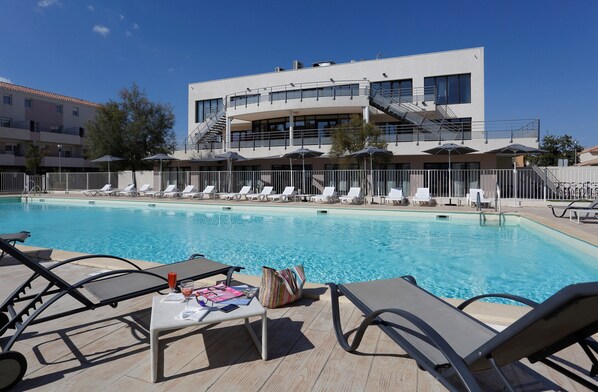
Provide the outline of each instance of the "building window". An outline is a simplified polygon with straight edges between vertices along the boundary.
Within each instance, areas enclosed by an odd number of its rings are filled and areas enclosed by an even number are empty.
[[[28,98],[25,98],[24,100],[24,104],[25,108],[31,108],[32,106],[32,100]]]
[[[11,119],[9,118],[4,118],[0,117],[0,127],[10,127],[11,125]]]
[[[63,113],[63,105],[56,105],[56,112],[61,113]]]
[[[3,95],[3,104],[12,105],[12,95]]]
[[[424,90],[436,89],[436,103],[441,105],[450,104],[456,104],[471,103],[471,74],[461,74],[457,75],[451,75],[431,77],[424,78]]]
[[[213,118],[222,110],[223,106],[223,99],[219,98],[220,99],[215,99],[196,101],[195,119],[195,123],[201,123],[205,121],[209,118]]]
[[[80,116],[79,115],[79,107],[73,107],[72,111],[72,115],[76,117]]]
[[[413,94],[413,84],[412,79],[406,79],[402,80],[394,80],[378,82],[371,82],[371,91],[381,91],[385,95],[392,97],[400,97],[410,101]]]

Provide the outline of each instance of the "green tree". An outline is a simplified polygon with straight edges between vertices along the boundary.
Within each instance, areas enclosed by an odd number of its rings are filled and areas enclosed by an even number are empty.
[[[95,158],[105,155],[119,156],[125,160],[111,164],[117,169],[127,167],[133,171],[133,182],[135,182],[135,172],[142,169],[150,169],[154,162],[142,160],[146,157],[160,153],[170,153],[174,152],[176,145],[175,135],[173,129],[175,121],[171,105],[156,103],[149,100],[145,92],[134,83],[130,89],[125,88],[120,91],[118,101],[110,101],[100,107],[94,120],[88,124],[87,149],[90,158]]]
[[[548,152],[536,156],[528,157],[528,161],[539,166],[558,166],[558,159],[567,159],[570,166],[576,164],[578,159],[578,153],[582,151],[583,147],[571,136],[566,134],[562,136],[547,135],[543,137],[540,148]]]
[[[37,174],[41,166],[43,158],[45,156],[43,151],[40,147],[35,144],[29,144],[26,151],[25,156],[26,170],[28,174],[33,174],[33,175]]]
[[[388,143],[382,139],[382,133],[380,129],[373,124],[364,122],[358,115],[353,115],[348,124],[342,124],[336,127],[332,134],[332,143],[329,155],[339,159],[342,167],[348,167],[354,160],[354,158],[343,156],[349,153],[355,152],[370,146],[386,149]],[[383,159],[389,159],[385,157]]]

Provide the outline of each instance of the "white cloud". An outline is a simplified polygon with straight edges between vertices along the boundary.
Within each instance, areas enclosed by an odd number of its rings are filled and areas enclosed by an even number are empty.
[[[119,17],[121,21],[125,19],[125,16],[121,14],[119,14]]]
[[[168,68],[168,72],[174,72],[175,70],[175,68],[171,67],[172,68]]]
[[[131,37],[132,35],[132,34],[128,29],[125,34],[127,37]]]
[[[39,0],[37,4],[39,6],[37,7],[45,8],[56,5],[57,6],[62,6],[62,2],[59,0]]]
[[[140,29],[140,26],[136,23],[133,24],[133,29],[138,30]]]
[[[95,25],[92,30],[95,33],[97,33],[103,36],[107,36],[109,34],[110,30],[110,29],[105,26],[101,25]]]
[[[0,82],[3,82],[12,84],[12,81],[10,79],[6,78],[0,76]]]
[[[95,7],[92,5],[88,5],[87,8],[88,10],[93,12],[94,10],[95,12]]]

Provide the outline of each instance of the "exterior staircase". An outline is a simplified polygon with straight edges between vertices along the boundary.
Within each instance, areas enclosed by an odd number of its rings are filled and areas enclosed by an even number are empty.
[[[202,145],[207,146],[219,136],[223,134],[223,131],[226,127],[226,110],[222,107],[219,111],[207,117],[206,121],[199,124],[189,135],[185,141],[185,152],[188,147],[195,148],[199,151],[199,146]]]
[[[446,119],[456,117],[448,107],[449,106],[435,105],[435,111],[429,111],[420,106],[413,104],[410,99],[406,100],[405,97],[389,95],[384,89],[370,90],[369,100],[370,105],[399,120],[416,125],[422,132],[440,134],[444,132],[450,132],[451,136],[444,139],[455,139],[455,134],[463,131],[460,125],[447,122]],[[430,101],[434,101],[436,95],[428,97]],[[440,118],[433,118],[436,116]]]

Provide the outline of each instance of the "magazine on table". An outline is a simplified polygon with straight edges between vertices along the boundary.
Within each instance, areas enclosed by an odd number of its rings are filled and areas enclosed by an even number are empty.
[[[224,301],[243,296],[244,293],[221,283],[216,285],[203,288],[201,288],[195,291],[195,295],[203,297],[208,301],[215,303],[221,303]]]
[[[257,294],[258,288],[253,286],[247,285],[236,285],[230,287],[244,294],[239,297],[234,298],[220,302],[220,304],[225,305],[232,304],[236,305],[243,306],[249,305],[255,295]]]

